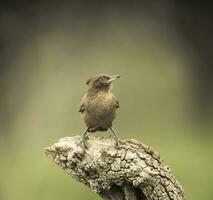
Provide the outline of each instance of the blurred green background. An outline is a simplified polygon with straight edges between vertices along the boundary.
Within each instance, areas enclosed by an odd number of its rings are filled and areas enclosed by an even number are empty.
[[[208,5],[204,7],[168,0],[154,3],[147,1],[116,2],[110,1],[44,1],[13,1],[2,2],[0,8],[0,108],[0,200],[13,200],[80,199],[101,199],[82,184],[73,180],[44,155],[44,148],[55,142],[61,137],[79,135],[85,130],[85,126],[80,118],[78,111],[79,102],[86,89],[85,81],[90,77],[98,73],[120,74],[121,78],[115,82],[113,90],[120,102],[120,107],[114,127],[121,139],[134,138],[151,146],[160,153],[161,157],[171,168],[174,174],[184,188],[189,199],[198,200],[202,199],[209,200],[213,199],[213,174],[212,170],[213,158],[212,96],[213,91],[212,82],[212,29],[209,25],[213,18],[208,9]]]

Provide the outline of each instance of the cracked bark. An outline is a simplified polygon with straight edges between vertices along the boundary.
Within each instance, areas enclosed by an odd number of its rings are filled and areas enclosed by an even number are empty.
[[[68,137],[62,138],[56,143],[46,149],[46,155],[70,175],[78,181],[82,182],[89,187],[95,192],[99,194],[104,200],[182,200],[186,199],[184,192],[181,186],[172,174],[168,166],[160,159],[159,154],[149,147],[144,144],[132,139],[126,140],[121,140],[119,147],[116,148],[113,140],[108,137],[92,137],[91,135],[87,141],[87,148],[85,149],[77,145],[80,140],[80,136],[73,137]]]

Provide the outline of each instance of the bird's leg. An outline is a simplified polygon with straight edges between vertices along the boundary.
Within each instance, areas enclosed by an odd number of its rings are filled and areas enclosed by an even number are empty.
[[[119,146],[119,139],[116,133],[112,127],[110,127],[111,132],[112,131],[114,138],[116,142],[116,146]]]
[[[79,143],[78,144],[78,145],[82,145],[84,149],[85,147],[85,137],[89,129],[88,127],[85,132],[83,134]]]

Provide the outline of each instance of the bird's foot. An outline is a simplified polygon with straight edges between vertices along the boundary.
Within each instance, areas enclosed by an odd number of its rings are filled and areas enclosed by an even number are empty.
[[[119,139],[116,133],[112,127],[110,127],[111,132],[112,131],[115,142],[115,146],[118,147],[119,147]]]
[[[81,138],[79,144],[78,142],[77,146],[81,146],[84,150],[85,146],[85,139],[83,138]]]
[[[86,130],[83,134],[80,141],[77,145],[78,146],[82,146],[82,148],[85,148],[85,141],[86,135],[88,131],[88,129],[86,129]]]
[[[119,147],[119,138],[118,137],[114,137],[115,142],[115,146],[118,147]]]

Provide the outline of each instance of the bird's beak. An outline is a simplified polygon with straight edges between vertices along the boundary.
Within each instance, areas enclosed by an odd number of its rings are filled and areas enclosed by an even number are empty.
[[[121,77],[119,76],[121,75],[114,75],[109,77],[111,78],[109,79],[108,79],[107,83],[109,84],[113,81]]]

